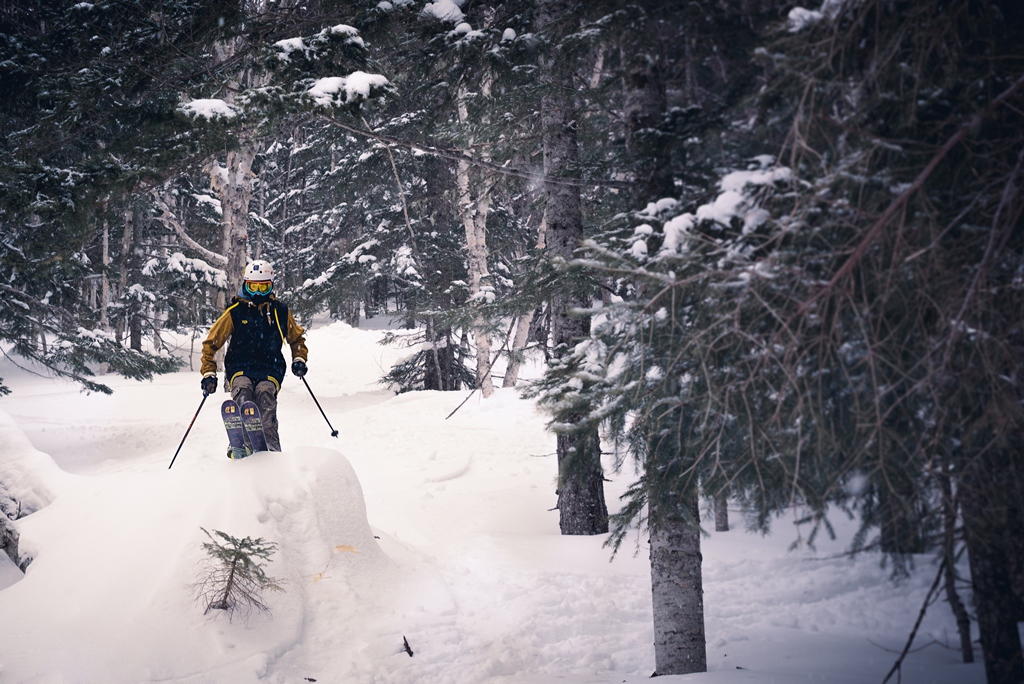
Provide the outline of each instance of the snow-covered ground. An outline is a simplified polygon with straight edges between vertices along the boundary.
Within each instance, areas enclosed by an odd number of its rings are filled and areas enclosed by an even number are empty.
[[[24,547],[36,556],[24,576],[0,554],[0,682],[137,684],[143,682],[384,682],[398,684],[639,684],[654,671],[649,567],[642,535],[611,560],[604,537],[560,537],[554,493],[554,438],[544,430],[545,418],[512,390],[499,390],[488,401],[475,396],[447,420],[467,393],[417,392],[396,396],[375,382],[406,350],[378,346],[381,333],[336,323],[310,332],[310,384],[340,435],[335,440],[302,384],[290,376],[279,399],[283,452],[230,462],[218,410],[222,392],[208,400],[172,470],[166,468],[200,400],[199,373],[184,371],[141,383],[107,376],[113,396],[85,395],[68,382],[43,378],[0,358],[0,375],[15,393],[0,400],[0,479],[37,511],[17,521]],[[910,578],[895,586],[875,555],[842,556],[852,525],[836,520],[844,539],[789,551],[796,534],[790,521],[779,519],[772,536],[746,534],[736,511],[730,533],[712,533],[703,541],[708,673],[664,678],[666,682],[880,683],[905,642],[936,571],[926,556]],[[200,527],[278,543],[269,573],[283,581],[285,591],[267,596],[272,614],[230,621],[216,611],[206,616],[191,594],[205,536]],[[983,683],[983,667],[960,664],[949,606],[938,602],[926,617],[902,674],[903,683]],[[614,474],[606,492],[613,507],[633,474]]]

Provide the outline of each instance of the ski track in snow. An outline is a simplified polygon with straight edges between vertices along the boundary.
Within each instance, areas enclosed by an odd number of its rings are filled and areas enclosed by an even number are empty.
[[[165,470],[199,401],[199,373],[184,371],[143,383],[105,376],[115,394],[87,396],[65,381],[37,378],[3,361],[0,374],[16,393],[0,402],[0,476],[46,507],[16,522],[36,559],[25,576],[0,557],[0,682],[204,683],[209,682],[355,682],[361,684],[640,684],[654,669],[649,567],[644,536],[629,538],[613,561],[602,537],[565,537],[558,535],[553,437],[544,430],[546,418],[508,389],[484,401],[477,394],[447,421],[467,392],[415,392],[397,396],[376,384],[382,370],[413,351],[378,346],[379,333],[337,324],[311,331],[309,382],[340,436],[335,441],[303,385],[290,377],[282,389],[279,414],[285,454],[228,463],[215,395],[207,402],[171,472]],[[902,647],[936,570],[930,558],[921,556],[911,577],[893,585],[876,554],[842,557],[853,523],[834,519],[841,538],[789,551],[795,532],[779,518],[772,536],[712,532],[702,543],[709,673],[664,678],[665,682],[834,682],[856,684],[879,683]],[[280,545],[267,572],[284,580],[286,592],[267,597],[274,615],[228,621],[221,615],[204,616],[189,591],[205,538],[199,526],[266,538]],[[957,652],[934,644],[907,657],[902,681],[969,684],[984,682],[983,667],[959,665]],[[948,605],[932,607],[915,644],[958,642]],[[605,493],[612,508],[632,478],[628,471],[612,476]]]

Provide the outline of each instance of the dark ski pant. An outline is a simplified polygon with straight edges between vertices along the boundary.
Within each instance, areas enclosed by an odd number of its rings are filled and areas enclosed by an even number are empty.
[[[245,401],[253,401],[259,409],[265,437],[269,451],[281,451],[278,430],[276,388],[275,384],[268,380],[257,381],[247,376],[237,376],[231,381],[230,392],[235,402],[240,405]]]

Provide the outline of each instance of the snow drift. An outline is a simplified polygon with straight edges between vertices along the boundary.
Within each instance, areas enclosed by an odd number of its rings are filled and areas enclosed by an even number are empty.
[[[42,378],[0,356],[0,374],[13,391],[0,412],[0,477],[37,511],[14,522],[36,557],[25,576],[0,554],[0,681],[4,684],[108,683],[219,684],[224,682],[400,684],[641,684],[654,670],[650,577],[645,535],[637,534],[611,563],[603,537],[563,537],[558,528],[555,445],[544,415],[512,389],[499,389],[486,401],[477,393],[449,418],[470,391],[393,393],[377,385],[379,376],[411,351],[400,344],[381,346],[382,333],[335,323],[310,331],[310,382],[340,436],[335,441],[303,385],[286,380],[280,395],[281,436],[286,452],[233,462],[224,459],[224,430],[217,411],[203,410],[172,470],[166,468],[199,399],[198,373],[183,371],[141,382],[106,376],[115,394],[85,397],[73,382]],[[781,518],[770,536],[712,532],[702,542],[709,673],[660,678],[658,682],[877,684],[884,677],[911,630],[936,570],[931,557],[920,557],[911,576],[894,586],[873,552],[850,558],[842,554],[857,524],[834,517],[839,538],[790,549],[797,528]],[[272,615],[229,622],[219,610],[205,616],[191,594],[206,537],[200,527],[279,544],[267,572],[284,583],[286,593],[266,595]],[[903,682],[979,684],[985,680],[982,664],[962,665],[954,649],[955,623],[947,606],[937,604],[927,613],[902,673]],[[636,475],[628,469],[615,473],[608,453],[606,497],[611,508]],[[537,377],[535,358],[520,377]],[[177,353],[188,353],[191,340],[181,337]]]
[[[373,597],[391,595],[397,569],[379,547],[369,526],[360,483],[348,461],[338,452],[313,446],[279,454],[261,453],[241,462],[207,461],[179,464],[175,469],[110,475],[105,477],[69,476],[78,480],[44,508],[16,523],[34,558],[22,581],[0,593],[0,613],[16,625],[31,616],[32,630],[5,632],[0,673],[4,682],[55,681],[126,683],[187,677],[184,668],[203,680],[240,682],[260,680],[271,661],[295,647],[309,624],[324,616],[343,615],[353,624],[376,619],[366,611],[383,608]],[[237,537],[261,537],[279,546],[267,572],[282,581],[286,592],[266,596],[274,619],[259,615],[231,622],[214,610],[206,618],[190,592],[205,539],[201,527],[220,530]],[[52,472],[17,493],[44,501]],[[347,641],[353,661],[366,646],[355,639]],[[5,460],[4,472],[11,473],[28,458]],[[393,652],[400,651],[401,636],[396,634]],[[10,441],[10,428],[1,433]]]
[[[0,451],[3,455],[0,465],[0,481],[9,493],[21,506],[21,515],[27,515],[48,505],[55,497],[66,486],[69,476],[58,468],[50,456],[37,450],[11,417],[0,409]]]

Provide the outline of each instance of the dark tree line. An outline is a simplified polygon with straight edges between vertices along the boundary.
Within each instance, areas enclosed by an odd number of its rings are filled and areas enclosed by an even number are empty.
[[[766,529],[777,512],[801,506],[814,532],[829,531],[828,511],[845,511],[862,522],[853,550],[880,549],[901,574],[920,552],[937,553],[968,660],[971,656],[968,613],[956,593],[955,560],[964,547],[970,559],[973,600],[989,682],[1016,683],[1024,677],[1017,623],[1021,614],[1024,487],[1020,477],[1022,420],[1021,349],[1022,193],[1024,71],[1019,10],[1004,2],[837,3],[768,27],[752,52],[761,72],[729,113],[731,129],[723,135],[717,183],[685,183],[676,199],[634,214],[588,244],[573,268],[614,282],[621,301],[605,309],[590,342],[553,372],[544,397],[559,415],[587,415],[584,424],[605,424],[637,461],[643,474],[612,526],[615,540],[639,523],[651,529],[652,564],[658,547],[699,560],[698,538],[684,535],[697,522],[696,496],[729,496],[741,504],[751,527]],[[659,529],[679,536],[661,541]]]
[[[0,8],[0,261],[4,266],[0,338],[20,355],[96,388],[97,363],[136,378],[174,369],[160,331],[199,331],[235,291],[245,258],[270,258],[300,316],[326,311],[356,326],[362,317],[399,313],[413,353],[385,379],[400,391],[478,389],[487,396],[497,381],[513,387],[523,354],[543,354],[551,370],[536,390],[555,415],[560,526],[566,535],[611,533],[616,546],[635,525],[650,532],[659,674],[705,670],[699,533],[700,499],[741,504],[748,526],[765,529],[781,510],[801,507],[816,534],[837,509],[860,518],[856,550],[880,549],[900,573],[922,552],[942,555],[948,596],[962,627],[970,619],[956,591],[955,557],[966,546],[989,682],[1024,679],[1016,627],[1024,594],[1024,487],[1021,483],[1021,326],[1024,63],[1021,10],[1010,0],[850,0],[799,13],[784,0],[599,1],[414,2],[107,1],[66,5],[20,0]],[[603,491],[602,448],[633,459],[641,472],[620,513],[609,518]]]

